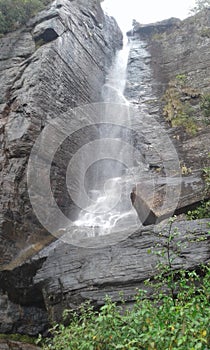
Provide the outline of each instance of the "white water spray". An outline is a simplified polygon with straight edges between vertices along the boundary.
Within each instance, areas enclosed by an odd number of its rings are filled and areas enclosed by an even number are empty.
[[[133,150],[130,141],[130,133],[129,129],[130,123],[129,114],[129,104],[123,93],[125,88],[126,80],[126,71],[130,47],[130,43],[126,43],[123,47],[117,54],[102,90],[102,97],[107,106],[105,113],[108,116],[110,112],[110,106],[112,106],[112,115],[114,103],[115,113],[118,117],[121,113],[125,114],[125,109],[127,112],[127,124],[128,128],[104,123],[99,126],[100,142],[97,151],[97,159],[101,159],[93,165],[91,173],[91,186],[87,183],[87,192],[93,204],[81,211],[75,223],[76,226],[82,228],[88,228],[88,237],[102,236],[128,228],[137,226],[139,223],[137,215],[130,201],[130,195],[134,183],[131,175],[128,175],[129,171],[124,165],[124,159],[130,159],[130,164],[132,168]],[[106,148],[109,155],[109,148],[111,154],[115,155],[114,159],[109,159],[104,156]]]

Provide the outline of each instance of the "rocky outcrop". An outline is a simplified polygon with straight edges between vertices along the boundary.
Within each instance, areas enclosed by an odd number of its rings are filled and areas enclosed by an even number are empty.
[[[33,335],[46,332],[51,321],[61,321],[64,308],[77,309],[82,302],[89,299],[96,308],[103,304],[105,296],[109,294],[117,303],[121,299],[119,292],[123,291],[126,300],[132,304],[137,288],[145,288],[144,281],[157,275],[158,256],[155,251],[166,248],[171,228],[164,221],[158,225],[142,228],[132,233],[128,231],[118,244],[89,249],[73,246],[62,241],[62,237],[56,241],[39,224],[31,207],[27,192],[26,171],[29,155],[35,140],[47,124],[59,115],[63,116],[61,127],[65,128],[65,112],[71,108],[100,100],[100,90],[115,50],[121,46],[121,34],[113,19],[105,18],[97,1],[73,1],[61,0],[55,2],[29,22],[26,27],[7,35],[0,40],[1,49],[0,64],[2,89],[1,94],[1,161],[2,171],[1,194],[2,198],[1,219],[2,228],[0,243],[0,333],[17,333]],[[178,173],[184,175],[179,184],[183,188],[178,206],[180,210],[203,198],[205,185],[201,175],[201,169],[206,163],[209,138],[209,127],[202,128],[201,111],[198,107],[202,94],[208,93],[207,76],[209,72],[207,49],[209,38],[207,34],[208,17],[205,13],[197,16],[195,21],[191,19],[181,22],[175,19],[162,23],[143,26],[136,24],[130,38],[132,45],[129,59],[126,95],[136,108],[136,126],[133,130],[134,148],[141,150],[145,167],[140,184],[132,198],[134,205],[138,206],[137,200],[144,194],[146,201],[155,206],[157,216],[162,215],[159,211],[166,179],[173,191],[174,177],[168,179],[164,163],[171,163],[171,152],[167,147],[166,136],[170,135],[181,163]],[[209,250],[208,219],[192,222],[174,222],[172,229],[176,234],[170,248],[176,257],[173,261],[173,269],[195,269],[202,263],[208,263],[210,258]],[[58,151],[52,162],[52,190],[61,209],[73,212],[67,193],[65,182],[66,165],[72,154],[96,133],[95,129],[81,130],[71,141],[67,138]],[[198,127],[195,134],[189,134],[186,125],[172,125],[174,115],[170,118],[170,104],[175,95],[179,108],[185,109],[185,101],[193,104],[199,120]],[[73,122],[80,127],[84,121],[84,115],[77,114],[81,117]],[[147,195],[151,192],[149,179],[155,180],[151,198]],[[3,348],[12,348],[18,345],[6,342]],[[194,60],[198,63],[197,68],[191,67]],[[166,128],[167,132],[162,133],[160,126]],[[52,145],[57,141],[52,134]],[[165,157],[160,158],[159,149]],[[176,248],[176,242],[180,247],[180,252]],[[169,198],[173,201],[174,191]],[[43,175],[43,189],[46,182]],[[41,199],[44,193],[37,193]],[[56,176],[60,181],[54,182]]]
[[[23,270],[14,270],[19,266],[53,240],[49,233],[40,225],[33,212],[28,196],[26,177],[28,160],[31,149],[36,139],[46,125],[53,119],[61,115],[70,108],[100,100],[100,92],[108,69],[111,64],[115,53],[122,45],[122,35],[114,19],[104,15],[98,1],[93,0],[88,2],[79,0],[75,1],[62,0],[55,1],[35,17],[29,21],[25,27],[6,35],[0,39],[0,81],[1,85],[0,98],[1,126],[1,167],[0,252],[0,270],[10,269],[15,272],[8,278],[6,271],[2,272],[0,279],[0,333],[25,333],[33,335],[44,331],[48,324],[48,316],[42,294],[32,283],[33,277],[41,266],[45,258],[37,260],[34,264],[26,264]],[[69,207],[69,200],[65,188],[57,184],[56,188],[57,198],[62,198],[61,208]],[[72,148],[67,142],[66,146],[72,153],[77,145],[77,140],[85,138],[85,133],[72,142]],[[60,154],[54,162],[54,168],[58,170],[60,162],[64,162],[65,157]],[[13,290],[14,276],[18,276],[19,292]],[[10,344],[4,344],[5,349],[16,347]],[[59,182],[63,177],[60,173]]]
[[[120,291],[124,293],[125,301],[133,303],[137,289],[145,289],[144,280],[156,276],[159,257],[155,252],[163,249],[166,253],[167,241],[169,234],[176,233],[170,245],[170,252],[174,254],[173,269],[177,270],[181,268],[190,269],[195,269],[202,263],[208,263],[210,259],[209,246],[208,224],[207,220],[199,220],[194,222],[189,221],[175,222],[171,228],[166,223],[138,230],[116,245],[93,249],[74,247],[59,240],[55,242],[21,266],[11,271],[4,271],[0,276],[0,282],[3,287],[3,294],[0,299],[7,300],[7,307],[0,316],[0,332],[8,331],[12,323],[14,331],[32,333],[44,332],[48,324],[43,313],[46,309],[50,320],[58,322],[62,319],[62,314],[65,309],[77,309],[81,303],[88,299],[94,306],[98,307],[103,304],[105,298],[107,294],[115,301],[121,301]],[[21,304],[22,319],[15,310],[15,306],[12,301]],[[37,302],[40,312],[31,306]],[[33,315],[29,322],[27,322],[27,315]],[[34,267],[33,273],[28,273],[32,266]],[[162,262],[167,263],[166,254]],[[150,287],[147,292],[152,293]],[[27,277],[33,275],[31,279]]]
[[[6,35],[0,39],[0,81],[1,85],[0,98],[1,126],[1,196],[0,223],[1,227],[0,236],[0,264],[2,268],[27,247],[43,240],[45,245],[48,234],[39,224],[33,213],[28,196],[26,180],[27,164],[30,152],[35,140],[47,124],[70,108],[100,100],[100,92],[109,66],[116,50],[122,46],[122,35],[114,19],[104,15],[98,1],[91,0],[87,3],[83,1],[75,1],[61,0],[54,2],[45,10],[29,21],[26,27]],[[61,185],[56,185],[57,199],[61,198],[61,208],[70,207],[69,199]],[[71,143],[76,147],[77,140]],[[55,161],[56,172],[59,167]],[[59,162],[63,159],[59,154]],[[73,153],[73,147],[69,147]],[[81,135],[80,140],[85,136]]]
[[[166,129],[175,148],[180,162],[180,169],[177,169],[177,177],[180,171],[181,192],[176,206],[177,212],[184,212],[192,205],[210,197],[203,176],[202,169],[210,165],[209,153],[210,145],[209,137],[210,133],[210,106],[204,108],[203,101],[209,100],[210,94],[209,84],[210,70],[209,52],[210,38],[209,34],[210,22],[210,10],[207,9],[200,13],[183,21],[174,18],[160,22],[144,25],[134,22],[133,30],[128,33],[131,44],[131,48],[128,66],[126,97],[139,109],[139,119],[154,119]],[[141,218],[143,211],[142,202],[146,200],[147,204],[155,214],[155,220],[167,215],[166,210],[161,208],[163,194],[166,189],[165,183],[167,176],[164,172],[164,166],[163,161],[154,146],[158,144],[159,151],[163,146],[164,142],[160,137],[159,143],[155,141],[156,136],[151,132],[151,137],[148,133],[148,139],[155,139],[147,147],[137,139],[136,143],[139,149],[143,150],[144,158],[149,170],[147,175],[140,179],[135,191],[135,206]],[[149,183],[146,179],[146,187],[149,191],[145,191],[145,178],[154,178],[157,184],[155,189],[149,190]],[[168,215],[172,214],[168,207]],[[170,155],[167,160],[170,161]]]
[[[155,90],[163,92],[170,80],[175,78],[178,75],[185,75],[189,86],[209,92],[209,83],[208,79],[209,75],[209,25],[209,9],[207,9],[194,16],[181,21],[177,19],[171,19],[160,22],[154,24],[142,25],[135,23],[133,31],[129,32],[128,35],[132,37],[137,42],[142,40],[148,51],[150,56],[150,60],[153,76],[155,78],[153,88]]]

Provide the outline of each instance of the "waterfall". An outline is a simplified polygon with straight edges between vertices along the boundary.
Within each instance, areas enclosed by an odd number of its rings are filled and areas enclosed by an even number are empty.
[[[59,233],[64,241],[68,243],[91,248],[114,244],[127,237],[141,227],[150,213],[150,208],[155,208],[157,215],[168,212],[173,212],[177,205],[180,193],[179,160],[175,149],[167,133],[162,126],[156,119],[157,114],[148,110],[154,98],[151,86],[150,69],[147,63],[150,56],[145,48],[145,43],[135,46],[135,41],[131,41],[118,52],[102,89],[103,102],[81,107],[76,110],[75,118],[80,121],[82,128],[85,124],[94,128],[89,134],[90,140],[76,152],[68,166],[68,177],[71,181],[67,187],[73,201],[80,209],[78,216],[71,226]],[[132,205],[130,195],[134,198],[133,188],[137,189],[140,216],[141,221]],[[139,74],[132,76],[136,70],[130,71],[132,61],[139,70]],[[129,77],[133,79],[126,84],[127,65]],[[150,170],[150,164],[158,167],[158,171]],[[130,105],[124,94],[129,95]],[[132,58],[128,66],[128,57]]]
[[[137,227],[139,223],[136,212],[132,206],[130,198],[130,194],[134,185],[132,177],[129,170],[126,166],[124,161],[125,157],[130,160],[129,164],[133,167],[133,161],[131,135],[129,127],[130,123],[129,116],[129,104],[123,93],[125,88],[127,63],[130,49],[130,43],[124,43],[122,50],[118,51],[105,83],[102,89],[102,98],[104,103],[106,103],[105,114],[103,119],[103,123],[98,126],[99,138],[99,146],[96,152],[96,159],[99,159],[87,170],[87,177],[86,188],[88,195],[92,200],[92,204],[88,207],[80,211],[78,218],[74,223],[77,228],[85,229],[86,236],[91,237],[109,235],[115,232],[133,227]],[[110,113],[110,107],[118,117],[122,112],[125,116],[125,111],[127,111],[127,128],[120,126],[104,122]],[[106,153],[114,156],[108,158],[105,155]]]

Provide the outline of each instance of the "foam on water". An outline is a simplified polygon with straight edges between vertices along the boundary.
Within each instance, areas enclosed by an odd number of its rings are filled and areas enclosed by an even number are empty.
[[[129,175],[129,170],[122,166],[123,162],[124,151],[120,142],[118,150],[115,142],[113,144],[114,150],[118,157],[115,162],[110,165],[108,161],[98,162],[95,167],[91,180],[91,187],[94,183],[94,187],[89,188],[87,180],[87,192],[92,204],[86,208],[80,211],[78,218],[74,223],[76,227],[83,229],[88,227],[88,237],[102,236],[130,227],[134,227],[139,225],[139,221],[136,212],[132,206],[130,198],[130,194],[134,185],[133,177]],[[117,54],[114,62],[107,77],[106,82],[102,89],[102,93],[103,101],[109,103],[116,103],[116,113],[121,114],[121,104],[128,106],[130,105],[123,94],[126,82],[126,71],[130,45],[126,44]],[[116,128],[111,125],[107,125],[106,128],[99,126],[99,133],[101,139],[107,138],[107,147],[110,147],[110,140],[120,140],[124,142],[128,142],[130,135],[129,127],[130,123],[129,116],[129,107],[128,110],[128,128],[126,131],[121,128]],[[98,148],[98,155],[103,154],[103,149]],[[133,159],[132,151],[130,151],[129,159]],[[107,108],[107,113],[109,113],[109,104]],[[104,147],[104,141],[101,146]],[[128,157],[127,152],[125,157]]]

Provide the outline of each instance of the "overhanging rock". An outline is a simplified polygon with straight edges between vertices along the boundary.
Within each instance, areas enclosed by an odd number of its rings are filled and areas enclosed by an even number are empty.
[[[41,23],[36,26],[32,34],[35,41],[36,42],[40,41],[41,40],[46,43],[54,40],[58,37],[62,35],[66,29],[64,25],[62,23],[58,18],[54,18],[49,20],[48,20]]]
[[[193,175],[174,178],[159,177],[155,183],[151,180],[145,181],[137,184],[131,194],[131,201],[138,214],[140,220],[144,226],[158,223],[174,214],[181,214],[187,211],[197,203],[201,202],[203,199],[208,198],[209,193],[205,192],[206,185],[204,180],[202,179],[201,172],[195,172]],[[167,187],[171,188],[171,194],[169,191],[169,198],[167,198]]]

